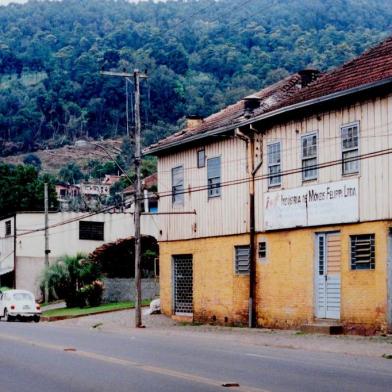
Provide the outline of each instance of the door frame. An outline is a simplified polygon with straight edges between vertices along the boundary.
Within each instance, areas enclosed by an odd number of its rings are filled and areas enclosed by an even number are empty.
[[[318,317],[318,289],[319,267],[319,244],[318,239],[320,235],[325,235],[325,244],[324,244],[326,252],[326,258],[327,256],[327,238],[329,234],[341,234],[341,230],[336,230],[319,231],[314,233],[314,260],[313,267],[314,265],[313,282],[313,301],[314,307],[313,316],[315,319],[326,320],[341,320],[342,286],[341,284],[342,256],[340,262],[340,288],[339,286],[340,292],[340,297],[339,318],[333,319],[328,318]],[[327,263],[325,266],[328,268]]]

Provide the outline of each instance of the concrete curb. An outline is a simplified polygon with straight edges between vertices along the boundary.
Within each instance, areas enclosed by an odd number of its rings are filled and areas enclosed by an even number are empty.
[[[128,307],[130,308],[117,309],[101,311],[94,312],[86,314],[74,315],[54,316],[41,316],[41,321],[51,322],[64,320],[83,317],[108,313],[130,310],[134,309],[134,307]],[[142,308],[149,307],[149,305],[144,305],[146,306],[142,306]]]

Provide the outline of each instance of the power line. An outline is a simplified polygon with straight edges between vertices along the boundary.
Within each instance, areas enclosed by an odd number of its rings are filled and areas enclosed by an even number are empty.
[[[351,160],[345,159],[347,160],[340,159],[326,162],[311,166],[310,168],[315,169],[321,169],[333,166],[340,165],[344,162],[351,161],[363,160],[375,157],[378,157],[391,154],[392,152],[392,147],[387,149],[381,150],[365,154],[359,155]],[[251,177],[245,177],[220,183],[220,188],[248,183],[254,179]],[[179,192],[175,192],[175,196],[176,195],[183,194],[188,194],[203,191],[210,189],[209,185],[203,185]],[[274,174],[274,176],[286,176],[303,172],[303,168],[301,167],[299,168],[291,169]],[[166,197],[172,197],[174,194],[171,190],[166,192],[156,193],[159,199]],[[272,176],[268,174],[263,174],[265,175],[256,176],[254,181],[258,181],[270,178]]]
[[[0,259],[0,263],[1,263],[14,253],[14,251],[13,249],[10,253]],[[11,238],[13,237],[11,236],[10,236]]]

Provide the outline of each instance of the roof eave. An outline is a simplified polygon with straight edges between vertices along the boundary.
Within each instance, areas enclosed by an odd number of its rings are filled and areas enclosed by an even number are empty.
[[[209,137],[233,130],[239,127],[245,126],[261,120],[269,119],[283,114],[287,114],[307,107],[316,105],[325,102],[351,95],[367,90],[383,86],[392,83],[392,78],[388,78],[382,80],[370,83],[344,90],[323,96],[280,108],[239,122],[234,124],[231,124],[208,131],[204,133],[194,135],[187,138],[169,143],[164,145],[151,148],[145,150],[145,155],[159,155],[156,153],[161,153],[165,151]]]
[[[333,93],[323,96],[305,101],[300,102],[292,105],[283,107],[270,112],[253,117],[242,122],[237,126],[243,126],[251,124],[255,122],[260,121],[265,119],[269,119],[276,116],[289,113],[301,109],[311,106],[330,101],[347,96],[353,95],[361,92],[383,86],[392,83],[392,78],[388,78],[383,80],[366,84],[348,89]]]

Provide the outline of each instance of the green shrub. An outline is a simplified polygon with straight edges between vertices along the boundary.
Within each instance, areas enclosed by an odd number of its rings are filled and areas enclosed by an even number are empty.
[[[99,265],[88,259],[85,255],[79,253],[75,256],[64,256],[48,267],[44,271],[41,280],[41,290],[47,284],[49,289],[50,299],[64,299],[66,303],[67,307],[82,307],[92,303],[100,303],[102,296],[103,287],[99,288],[99,285],[103,286],[100,280],[101,275]],[[90,290],[89,286],[93,286]]]

